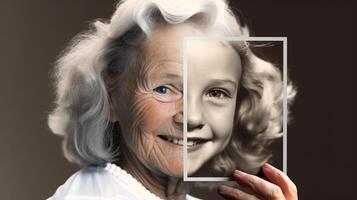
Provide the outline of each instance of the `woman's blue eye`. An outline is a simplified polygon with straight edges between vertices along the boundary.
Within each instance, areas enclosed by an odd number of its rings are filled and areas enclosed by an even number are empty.
[[[159,101],[166,102],[173,102],[178,100],[182,98],[182,92],[176,89],[176,87],[169,85],[161,85],[163,86],[159,86],[153,89],[154,97],[156,97]]]
[[[170,90],[168,87],[164,86],[160,86],[156,88],[155,87],[154,91],[161,94],[167,94]]]

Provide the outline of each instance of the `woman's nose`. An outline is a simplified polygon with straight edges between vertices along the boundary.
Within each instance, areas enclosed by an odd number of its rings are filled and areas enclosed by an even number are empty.
[[[199,129],[201,129],[203,126],[203,121],[202,110],[201,106],[202,106],[198,100],[193,98],[188,98],[188,106],[187,121],[188,125],[187,123],[188,130],[189,132],[192,131]]]
[[[177,102],[175,106],[176,108],[176,112],[174,116],[173,117],[174,122],[178,124],[181,124],[182,126],[183,122],[183,101],[181,100]]]

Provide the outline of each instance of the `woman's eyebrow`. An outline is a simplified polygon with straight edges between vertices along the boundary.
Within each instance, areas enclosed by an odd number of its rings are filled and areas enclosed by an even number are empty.
[[[183,79],[182,75],[171,73],[163,73],[159,75],[159,77],[161,80],[165,80],[181,82],[183,81]]]

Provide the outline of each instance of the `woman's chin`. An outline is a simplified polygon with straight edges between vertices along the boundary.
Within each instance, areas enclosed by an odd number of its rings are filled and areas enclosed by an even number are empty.
[[[165,170],[165,174],[166,174],[171,177],[183,178],[184,174],[184,163],[182,159],[174,161],[172,160],[169,165]],[[190,162],[194,164],[188,166],[187,171],[187,176],[191,176],[195,174],[198,170],[199,171],[202,166],[202,163],[200,162]]]
[[[166,166],[157,167],[157,169],[159,169],[163,175],[168,175],[166,176],[172,177],[183,178],[183,160],[169,160]]]
[[[179,178],[183,178],[183,168],[181,167],[180,169],[176,167],[174,168],[176,169],[168,169],[166,173],[165,174],[170,177]]]

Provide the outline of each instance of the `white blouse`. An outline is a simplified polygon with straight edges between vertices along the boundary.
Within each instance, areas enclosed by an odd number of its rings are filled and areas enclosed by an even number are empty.
[[[148,190],[139,182],[127,172],[114,164],[108,163],[103,166],[88,167],[81,170],[72,175],[63,185],[58,188],[53,196],[46,200],[139,200],[143,199],[148,200],[159,200],[160,198]],[[185,200],[198,200],[197,198],[187,195]]]

